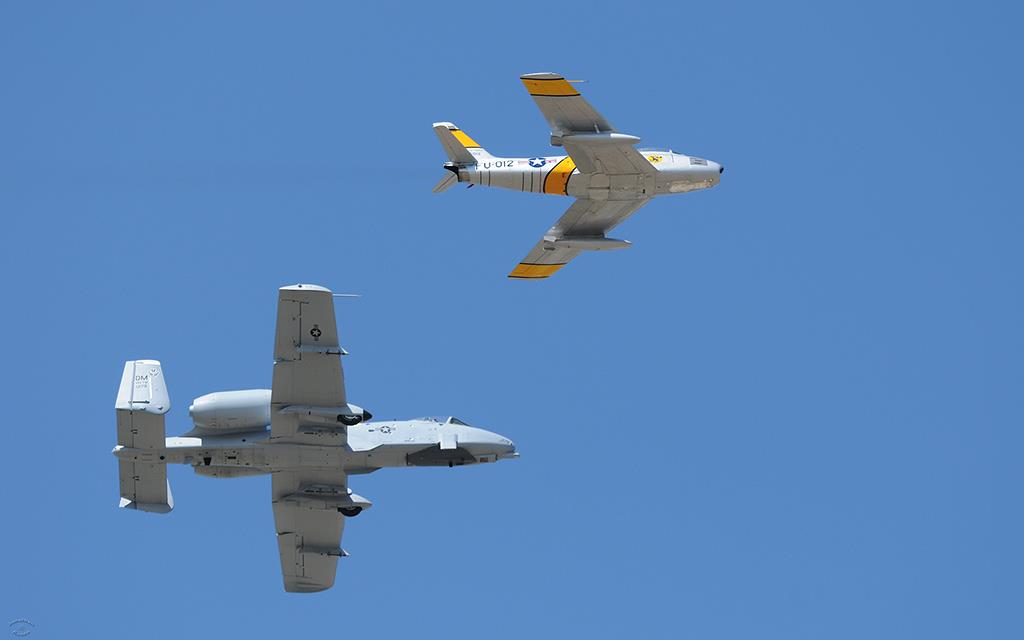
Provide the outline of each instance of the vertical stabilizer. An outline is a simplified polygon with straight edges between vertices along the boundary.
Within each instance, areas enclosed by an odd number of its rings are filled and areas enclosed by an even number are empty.
[[[472,138],[454,124],[447,122],[433,123],[433,128],[450,161],[456,164],[465,165],[477,164],[478,160],[493,157]]]
[[[120,507],[167,514],[173,507],[173,501],[161,452],[165,445],[165,415],[171,406],[160,362],[153,360],[126,361],[115,405],[117,420],[117,447],[114,452],[119,457]]]

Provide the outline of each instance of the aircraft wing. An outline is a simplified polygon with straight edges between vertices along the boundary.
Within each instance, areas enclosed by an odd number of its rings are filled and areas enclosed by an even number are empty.
[[[274,352],[274,363],[271,402],[271,439],[283,443],[330,445],[341,446],[347,443],[347,431],[338,416],[349,412],[340,357],[344,352],[339,345],[332,292],[322,287],[303,284],[280,288]],[[290,454],[295,467],[273,473],[272,485],[273,508],[285,589],[291,592],[323,591],[333,585],[338,557],[345,554],[339,548],[344,519],[330,499],[346,494],[346,476],[325,448],[295,447]]]
[[[280,442],[292,442],[303,444],[344,445],[347,441],[345,429],[331,414],[331,409],[337,409],[336,413],[345,413],[347,409],[343,372],[340,357],[344,352],[339,345],[333,298],[330,290],[314,285],[295,285],[280,289],[275,340],[271,408],[271,439]]]
[[[334,585],[338,558],[347,554],[339,547],[344,525],[343,515],[322,496],[345,493],[346,478],[344,473],[337,469],[304,467],[293,470],[276,472],[272,477],[273,507],[285,591],[291,592],[313,592],[327,589]]]
[[[657,171],[649,161],[633,147],[641,141],[637,137],[618,133],[606,119],[593,108],[562,75],[551,73],[535,73],[521,76],[521,80],[548,122],[553,138],[558,138],[582,174],[630,175],[637,174],[653,175]]]
[[[581,197],[575,201],[566,212],[508,276],[514,278],[534,279],[550,277],[583,250],[597,250],[621,248],[629,246],[628,242],[604,238],[604,234],[615,227],[645,204],[650,198],[621,201],[595,200]]]

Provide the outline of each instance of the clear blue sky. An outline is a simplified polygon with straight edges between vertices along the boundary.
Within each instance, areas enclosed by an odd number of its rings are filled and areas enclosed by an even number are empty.
[[[1020,9],[1010,3],[507,3],[386,5],[379,3],[7,3],[0,10],[0,210],[3,216],[4,454],[2,619],[30,618],[38,638],[211,635],[225,637],[484,637],[873,638],[1019,638],[1024,635],[1021,491],[1024,276],[1022,251]],[[276,288],[299,280],[365,295],[338,305],[351,400],[384,417],[453,414],[517,440],[520,461],[476,468],[387,470],[351,480],[377,507],[347,527],[337,585],[323,594],[295,596],[282,592],[267,477],[220,481],[171,468],[176,510],[167,517],[118,511],[113,402],[123,360],[148,356],[163,360],[173,403],[168,432],[186,431],[190,399],[213,390],[270,386]],[[712,191],[654,201],[616,233],[635,243],[629,251],[582,257],[547,282],[509,281],[505,275],[570,203],[567,199],[476,188],[431,195],[444,159],[430,123],[453,120],[495,154],[551,154],[545,123],[517,79],[520,73],[550,70],[588,80],[582,91],[622,132],[726,164],[723,184]]]

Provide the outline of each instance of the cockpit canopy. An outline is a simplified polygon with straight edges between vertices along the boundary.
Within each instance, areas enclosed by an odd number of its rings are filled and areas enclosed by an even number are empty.
[[[415,419],[420,421],[433,422],[440,424],[452,424],[466,426],[471,426],[466,422],[454,416],[450,416],[446,418],[442,418],[434,416],[429,416],[427,417],[422,417]]]

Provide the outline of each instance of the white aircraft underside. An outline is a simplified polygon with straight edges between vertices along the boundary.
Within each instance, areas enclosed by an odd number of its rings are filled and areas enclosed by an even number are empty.
[[[510,189],[518,191],[572,196],[578,199],[508,276],[515,278],[547,278],[583,251],[618,249],[630,246],[628,241],[609,238],[605,235],[655,196],[688,192],[712,187],[718,184],[724,168],[715,162],[670,151],[638,150],[639,138],[617,132],[579,93],[563,76],[551,73],[524,74],[521,79],[542,112],[551,129],[551,144],[565,149],[568,155],[510,158],[494,157],[451,122],[434,123],[434,129],[449,158],[444,168],[450,172],[434,187],[435,192],[444,191],[457,182]]]
[[[518,457],[513,443],[503,436],[470,426],[455,418],[373,422],[365,409],[347,403],[340,357],[346,352],[339,346],[331,291],[314,285],[297,285],[280,289],[272,389],[219,392],[197,398],[189,409],[195,427],[182,437],[165,437],[164,416],[171,406],[161,366],[155,359],[126,362],[116,403],[118,443],[113,452],[119,460],[120,507],[164,514],[174,508],[166,471],[166,464],[189,464],[198,474],[224,478],[272,473],[272,498],[285,591],[297,592],[321,591],[334,585],[337,559],[348,554],[339,547],[345,518],[357,515],[373,504],[349,489],[346,476],[367,473],[386,467],[427,466],[458,466]]]

